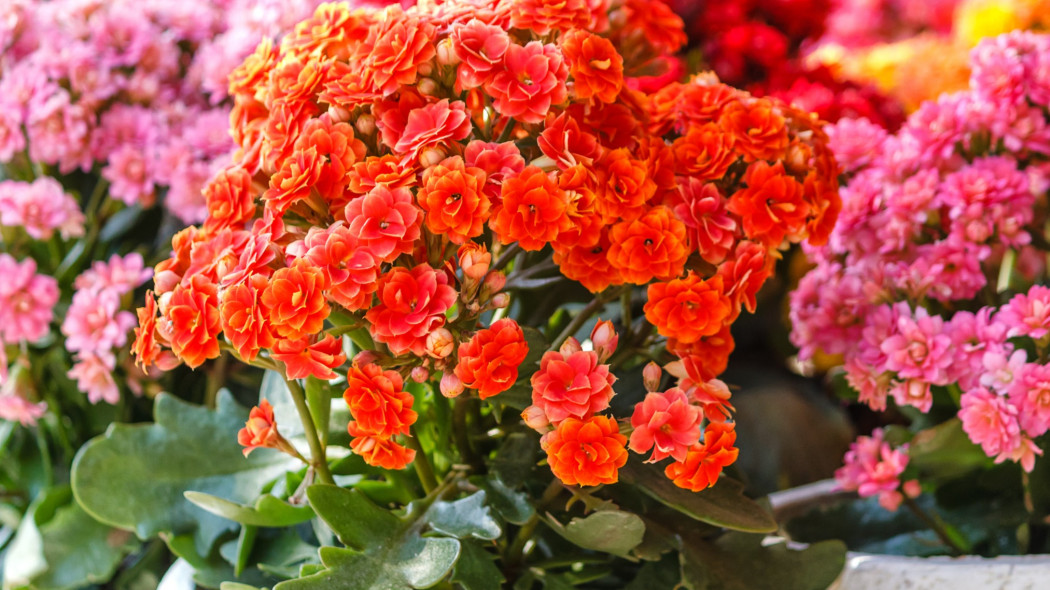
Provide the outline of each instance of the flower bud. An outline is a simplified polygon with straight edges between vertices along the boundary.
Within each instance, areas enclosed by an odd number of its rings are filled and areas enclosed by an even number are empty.
[[[354,124],[355,129],[363,136],[369,136],[376,132],[376,121],[374,116],[370,114],[361,114]]]
[[[351,115],[351,111],[343,107],[336,105],[330,105],[327,111],[330,119],[333,123],[340,122],[349,122]]]
[[[436,82],[431,78],[423,78],[417,83],[417,88],[421,94],[428,96],[434,96],[437,92],[438,87]]]
[[[355,355],[352,360],[353,366],[358,367],[373,363],[379,358],[375,351],[368,350],[362,350]]]
[[[418,75],[423,76],[430,76],[433,72],[433,65],[428,62],[418,65],[417,71]]]
[[[492,298],[491,305],[495,308],[504,308],[508,306],[510,302],[510,298],[509,294],[505,293],[498,293]]]
[[[417,383],[424,383],[428,379],[430,375],[430,371],[426,367],[422,366],[418,366],[413,368],[410,374],[410,378]]]
[[[453,46],[451,38],[446,37],[437,45],[437,61],[440,65],[447,66],[455,66],[461,61]]]
[[[919,496],[922,492],[920,484],[918,480],[910,480],[902,483],[902,490],[907,497],[913,499]]]
[[[430,332],[427,337],[425,343],[425,350],[427,355],[439,359],[448,357],[453,351],[455,340],[451,332],[447,329],[443,327]]]
[[[442,395],[448,398],[454,398],[460,395],[464,390],[464,386],[462,380],[452,372],[445,372],[440,381],[439,387]]]
[[[653,392],[658,391],[662,377],[662,370],[657,363],[651,361],[643,368],[643,380],[645,388],[647,392]]]
[[[434,147],[429,147],[422,151],[419,156],[419,164],[425,168],[436,165],[445,159],[446,153],[441,149]]]
[[[599,362],[604,362],[610,358],[614,353],[618,344],[618,335],[614,329],[612,322],[607,320],[599,320],[595,326],[591,333],[590,338],[599,357]]]
[[[570,337],[559,347],[559,352],[564,355],[568,356],[576,352],[582,351],[582,347],[579,341],[574,337]]]
[[[491,255],[485,246],[474,242],[470,242],[459,248],[458,253],[460,266],[465,276],[477,281],[481,280],[489,270],[491,263]]]
[[[486,274],[482,287],[480,297],[484,301],[490,298],[503,289],[506,283],[506,276],[501,272],[495,271]]]
[[[549,421],[543,409],[535,405],[530,405],[521,414],[522,418],[526,425],[534,430],[541,432],[545,431],[549,426]]]

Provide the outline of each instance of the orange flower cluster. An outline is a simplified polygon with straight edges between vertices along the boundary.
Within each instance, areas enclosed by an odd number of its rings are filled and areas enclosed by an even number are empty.
[[[657,0],[581,0],[573,2],[449,0],[375,9],[327,3],[278,42],[266,39],[230,77],[235,158],[206,186],[208,220],[175,236],[172,257],[156,267],[156,288],[140,313],[135,348],[141,363],[167,362],[166,349],[193,368],[229,349],[246,361],[284,368],[286,378],[329,378],[348,371],[347,401],[354,415],[352,449],[374,464],[400,468],[413,458],[394,438],[408,435],[415,416],[403,380],[440,382],[440,392],[453,397],[468,388],[484,398],[498,395],[516,382],[528,349],[522,328],[509,317],[485,326],[489,312],[509,305],[504,268],[509,247],[550,254],[563,275],[596,293],[616,284],[650,285],[645,312],[674,353],[720,371],[733,344],[726,329],[743,307],[754,309],[756,292],[771,271],[777,248],[789,241],[825,239],[839,207],[834,159],[815,120],[775,100],[755,98],[703,76],[647,95],[632,89],[630,75],[654,71],[686,41],[680,20]],[[601,352],[551,351],[544,357],[533,423],[558,423],[544,444],[556,475],[580,483],[612,481],[627,455],[614,421],[604,416],[613,380]],[[342,335],[355,330],[375,344],[347,370]]]

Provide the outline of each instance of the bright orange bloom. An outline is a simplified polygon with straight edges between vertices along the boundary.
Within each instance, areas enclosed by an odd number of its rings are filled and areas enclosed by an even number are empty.
[[[596,136],[583,130],[577,120],[566,113],[562,113],[556,117],[548,119],[544,130],[537,140],[538,145],[544,154],[554,160],[558,167],[564,170],[576,166],[585,166],[588,170],[596,159],[600,158],[602,149],[598,142]]]
[[[666,4],[662,2],[653,2],[649,0],[626,0],[621,8],[623,12],[622,21],[624,25],[623,35],[638,33],[659,51],[668,54],[676,53],[687,41],[682,19]]]
[[[274,338],[265,309],[260,300],[261,296],[269,281],[267,277],[260,275],[252,275],[248,281],[233,285],[224,290],[220,300],[219,309],[224,333],[241,357],[247,362],[254,360],[261,348],[269,348],[273,346]]]
[[[411,192],[404,188],[393,188],[380,184],[364,195],[351,200],[345,209],[345,216],[350,232],[359,238],[360,244],[368,248],[384,262],[391,262],[402,254],[411,253],[421,234],[422,213],[415,204],[415,200]]]
[[[376,340],[387,344],[393,354],[400,355],[409,352],[418,356],[424,356],[426,339],[429,333],[445,324],[445,312],[456,302],[457,292],[451,285],[448,273],[436,270],[424,263],[410,269],[395,267],[380,277],[377,294],[379,302],[365,314],[372,337]]]
[[[609,40],[580,29],[572,29],[563,35],[560,41],[560,46],[568,64],[570,73],[575,83],[574,89],[577,99],[587,99],[593,97],[605,103],[614,102],[623,84],[623,59]]]
[[[304,258],[295,259],[293,266],[280,269],[273,274],[260,298],[275,335],[285,339],[300,339],[320,332],[331,310],[324,293],[328,286],[324,273],[310,261]]]
[[[389,154],[381,157],[370,156],[361,161],[354,164],[347,177],[348,181],[347,190],[354,194],[362,195],[368,193],[378,185],[385,185],[391,189],[410,187],[415,179],[415,170],[408,166],[402,166],[398,157]]]
[[[673,146],[676,169],[679,173],[692,176],[702,180],[717,180],[724,176],[730,166],[737,158],[737,153],[733,150],[734,142],[734,135],[728,133],[714,122],[691,127],[686,135],[675,140]]]
[[[544,352],[539,368],[530,379],[533,405],[542,409],[548,421],[555,424],[572,417],[583,419],[607,408],[614,393],[612,387],[616,380],[608,365],[600,363],[596,351],[560,350]]]
[[[238,433],[238,444],[244,446],[243,454],[246,458],[252,451],[258,448],[272,448],[285,452],[294,451],[289,443],[278,432],[273,409],[268,400],[262,399],[257,406],[252,408],[244,427]]]
[[[268,88],[268,95],[264,97],[264,101],[269,105],[280,103],[295,105],[308,102],[316,96],[327,76],[331,62],[319,56],[307,55],[299,56],[286,52],[279,58],[271,73]]]
[[[432,233],[446,235],[452,243],[461,244],[483,233],[485,222],[488,218],[491,202],[483,190],[486,180],[485,172],[479,168],[465,166],[462,157],[453,156],[425,170],[423,176],[423,185],[417,193],[418,203],[426,213],[425,223]]]
[[[336,222],[323,231],[312,228],[305,241],[307,249],[305,256],[324,272],[329,284],[326,294],[329,300],[343,306],[348,310],[355,311],[371,307],[372,295],[378,287],[377,283],[382,261],[373,254],[369,248],[361,246],[359,241],[350,231],[344,222]]]
[[[460,379],[465,387],[477,390],[481,399],[486,399],[507,390],[517,381],[519,367],[529,352],[522,329],[513,319],[505,318],[495,322],[488,328],[477,331],[468,342],[460,344],[458,352],[458,362],[455,368],[455,373]]]
[[[204,275],[192,275],[188,284],[176,286],[166,309],[166,315],[171,324],[171,350],[190,367],[195,368],[201,365],[205,360],[218,357],[219,351],[218,335],[221,331],[221,321],[218,306],[217,286]]]
[[[493,99],[493,107],[499,114],[530,124],[542,122],[552,106],[565,102],[568,96],[565,82],[569,72],[560,50],[554,45],[532,41],[524,46],[511,43],[504,56],[503,67],[497,70],[490,81],[485,85],[485,89]]]
[[[648,300],[644,307],[644,312],[649,322],[656,326],[660,334],[684,344],[689,344],[695,342],[704,336],[712,336],[720,331],[733,310],[732,302],[724,293],[723,278],[717,275],[705,281],[695,272],[690,271],[684,279],[677,279],[667,282],[656,282],[648,286]]]
[[[253,218],[256,212],[255,193],[252,189],[251,175],[241,166],[231,166],[224,169],[211,178],[202,191],[207,203],[208,216],[204,224],[206,231],[212,232],[228,228],[238,228]]]
[[[418,67],[432,59],[436,53],[433,41],[435,34],[433,25],[412,17],[404,16],[404,13],[388,12],[388,19],[373,27],[365,44],[373,46],[363,66],[371,78],[372,87],[385,96],[397,90],[400,85],[411,85],[416,82]]]
[[[450,102],[447,98],[435,103],[427,104],[412,110],[408,114],[402,131],[395,145],[391,146],[395,152],[403,155],[403,161],[415,160],[423,149],[429,147],[447,146],[469,136],[471,132],[470,117],[467,112],[465,103],[461,101]]]
[[[734,447],[736,436],[734,423],[726,422],[711,422],[705,427],[704,442],[691,446],[685,460],[668,465],[665,470],[665,475],[679,487],[695,491],[700,491],[714,485],[723,469],[736,461],[739,451]]]
[[[744,182],[747,186],[733,194],[729,201],[728,210],[741,217],[745,235],[750,239],[768,248],[778,248],[786,236],[795,235],[805,227],[810,208],[804,199],[803,187],[793,178],[785,173],[782,164],[778,161],[773,167],[764,161],[757,161],[750,166],[744,176]]]
[[[136,357],[136,364],[144,370],[152,366],[162,352],[161,347],[156,338],[157,310],[157,302],[152,291],[147,291],[145,299],[145,306],[136,309],[138,323],[134,330],[135,338],[132,344],[131,351],[132,355]]]
[[[718,269],[718,275],[723,277],[727,295],[733,302],[734,306],[738,311],[742,305],[747,308],[749,312],[754,313],[757,305],[756,297],[759,290],[768,278],[772,275],[774,262],[767,249],[754,242],[746,241],[741,241],[737,246],[732,258],[720,265]]]
[[[260,157],[267,168],[280,169],[286,159],[292,156],[294,143],[307,121],[320,114],[318,107],[309,102],[291,105],[281,102],[272,106],[266,118],[260,150]],[[246,165],[249,170],[253,168]]]
[[[777,160],[785,155],[789,141],[787,129],[784,119],[777,111],[775,103],[769,99],[755,99],[749,106],[739,102],[730,103],[722,113],[719,119],[719,127],[735,136],[735,147],[748,161],[759,160]]]
[[[361,366],[352,366],[347,375],[347,387],[343,396],[353,417],[352,428],[364,435],[385,439],[401,434],[409,435],[410,427],[417,420],[417,413],[411,409],[415,400],[411,394],[403,390],[403,379],[396,371],[384,370],[376,364],[370,363]]]
[[[256,89],[261,87],[276,63],[278,52],[278,48],[274,46],[273,39],[265,35],[252,54],[246,57],[244,61],[231,72],[228,77],[230,94],[235,96],[242,95],[249,97],[254,96]]]
[[[635,221],[624,221],[613,226],[610,232],[611,244],[608,253],[609,262],[619,270],[626,283],[644,284],[653,279],[666,280],[679,276],[682,272],[689,252],[686,246],[686,230],[684,224],[674,216],[670,209],[664,206],[656,206]]]
[[[672,338],[667,339],[667,350],[681,358],[691,358],[695,360],[695,365],[698,369],[699,379],[705,381],[715,378],[726,370],[729,357],[735,347],[735,343],[731,333],[731,326],[724,323],[718,332],[709,336],[703,336],[694,342],[686,344]]]
[[[588,168],[582,165],[577,165],[563,171],[558,176],[559,187],[563,189],[567,197],[566,214],[572,224],[567,230],[560,232],[554,244],[555,250],[564,250],[575,246],[586,247],[594,246],[599,242],[604,225],[596,210],[596,197],[594,191],[593,178]]]
[[[550,467],[555,476],[568,485],[590,486],[616,483],[618,479],[618,469],[626,463],[628,457],[625,445],[628,438],[621,434],[615,419],[601,415],[594,415],[584,420],[569,418],[541,438],[541,446],[546,451]]]
[[[481,281],[487,273],[492,263],[492,257],[486,246],[469,240],[458,249],[457,254],[459,265],[462,270],[465,277],[474,281]]]
[[[415,459],[415,451],[407,448],[390,439],[384,439],[364,434],[356,427],[356,423],[350,422],[348,428],[349,433],[355,437],[350,444],[351,450],[356,454],[361,456],[367,464],[385,469],[398,470],[402,469]]]
[[[315,11],[312,16],[297,24],[293,32],[282,40],[283,46],[298,55],[319,54],[344,60],[348,59],[353,45],[364,40],[367,36],[369,27],[375,20],[371,11],[353,10],[345,3],[322,3]]]
[[[560,232],[569,229],[570,222],[566,214],[567,196],[541,167],[528,166],[519,175],[505,179],[502,189],[502,202],[490,222],[490,226],[502,244],[517,242],[525,251],[541,250],[548,242],[555,240]]]
[[[513,28],[530,30],[539,35],[545,35],[552,30],[565,31],[575,27],[584,28],[588,27],[591,22],[591,12],[586,0],[511,0],[511,23]]]
[[[718,121],[728,106],[739,102],[740,92],[732,87],[719,83],[715,80],[708,83],[699,83],[695,82],[685,85],[680,96],[679,109],[682,124],[689,126]]]
[[[837,178],[838,173],[821,178],[816,171],[810,171],[806,177],[803,185],[805,198],[810,207],[809,221],[807,225],[808,241],[811,245],[818,246],[826,244],[840,212],[842,207],[842,203],[836,182],[827,180]]]
[[[333,369],[342,365],[346,358],[342,346],[342,341],[327,333],[323,339],[313,343],[307,338],[295,340],[279,340],[273,345],[272,358],[285,364],[286,368],[285,374],[287,379],[304,379],[310,376],[326,380],[335,378],[336,374]]]
[[[612,285],[622,285],[624,280],[618,268],[609,261],[608,252],[611,244],[607,230],[602,230],[600,234],[598,243],[592,246],[575,246],[562,250],[557,248],[553,255],[553,260],[559,267],[562,274],[568,278],[579,282],[592,293],[597,293]]]
[[[598,164],[597,169],[596,209],[606,224],[615,223],[619,218],[629,222],[638,219],[646,210],[646,205],[656,192],[656,183],[649,177],[646,164],[632,157],[630,150],[622,148],[605,152]]]
[[[637,147],[633,151],[635,157],[645,163],[648,176],[656,183],[658,195],[677,190],[678,182],[675,169],[673,149],[661,137],[645,136],[639,139]]]

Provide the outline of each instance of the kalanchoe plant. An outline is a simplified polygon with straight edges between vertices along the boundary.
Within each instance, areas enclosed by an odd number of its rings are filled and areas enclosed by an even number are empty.
[[[873,497],[891,511],[904,502],[934,526],[942,551],[996,553],[1046,550],[1047,474],[1043,459],[1050,419],[1047,355],[1047,197],[1050,154],[1050,36],[1017,32],[983,41],[972,53],[970,89],[923,104],[895,136],[864,121],[844,121],[829,129],[835,153],[850,178],[843,190],[843,212],[827,246],[809,249],[816,266],[802,280],[791,301],[792,336],[804,360],[819,352],[840,356],[846,382],[860,402],[877,411],[895,410],[911,430],[893,426],[857,441],[837,477],[843,487]],[[962,516],[965,509],[984,511],[980,526]],[[955,521],[926,513],[933,504]]]
[[[642,1],[516,2],[461,1],[363,11],[328,3],[277,43],[267,40],[230,76],[237,157],[207,183],[208,218],[174,237],[172,257],[156,267],[155,288],[140,311],[133,351],[146,368],[170,354],[192,368],[225,355],[267,370],[261,400],[248,417],[224,394],[215,412],[161,398],[156,424],[115,429],[81,451],[73,488],[84,508],[105,522],[164,538],[206,584],[235,579],[280,587],[413,588],[604,584],[688,582],[738,575],[704,567],[724,552],[766,551],[816,588],[834,578],[836,547],[820,545],[803,556],[762,547],[751,536],[718,536],[720,526],[759,533],[775,526],[731,479],[708,490],[737,456],[729,388],[718,379],[733,345],[728,328],[770,275],[779,248],[794,241],[826,239],[838,210],[837,167],[815,118],[772,100],[757,99],[706,76],[644,96],[625,84],[683,44],[682,24],[663,3]],[[156,501],[183,494],[214,517],[181,500],[161,511]],[[807,555],[832,556],[815,573]],[[313,528],[288,529],[317,515]]]

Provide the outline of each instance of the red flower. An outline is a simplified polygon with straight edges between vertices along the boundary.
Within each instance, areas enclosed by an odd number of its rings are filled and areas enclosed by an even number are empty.
[[[768,250],[758,244],[748,241],[743,241],[738,244],[733,257],[719,266],[718,275],[723,277],[726,288],[726,296],[732,300],[736,309],[745,306],[749,312],[754,313],[757,305],[756,297],[759,290],[765,282],[772,274],[774,261],[768,255]]]
[[[132,355],[136,357],[136,365],[140,366],[144,371],[153,365],[161,354],[162,349],[156,338],[157,308],[157,303],[152,291],[147,291],[145,298],[145,306],[136,310],[138,324],[134,330],[135,338],[131,348]]]
[[[254,275],[248,281],[230,286],[222,293],[219,308],[224,333],[238,353],[247,362],[254,360],[261,348],[269,348],[273,346],[274,336],[268,320],[266,311],[260,300],[263,291],[269,282],[266,276]]]
[[[425,223],[432,233],[446,235],[452,243],[462,244],[471,238],[481,235],[492,203],[483,191],[486,180],[485,172],[479,168],[465,166],[462,157],[453,156],[426,170],[423,175],[423,185],[417,194],[417,200],[426,214]]]
[[[476,20],[472,20],[464,24],[457,24],[452,27],[450,39],[457,58],[461,61],[458,68],[456,81],[458,89],[467,90],[481,86],[490,80],[493,72],[500,64],[511,42],[510,37],[504,29]]]
[[[722,262],[737,240],[737,222],[726,210],[727,202],[714,183],[705,183],[694,177],[684,178],[678,190],[672,197],[671,205],[675,215],[685,223],[690,245],[696,250],[705,261],[714,264]]]
[[[494,99],[494,107],[501,115],[519,120],[524,123],[541,123],[552,105],[559,105],[567,100],[565,81],[568,75],[568,69],[558,48],[551,44],[544,45],[537,41],[533,41],[524,46],[510,44],[504,56],[503,69],[497,71],[490,82],[485,85],[486,90]]]
[[[670,337],[667,342],[667,350],[687,362],[693,358],[693,366],[697,367],[699,377],[697,381],[705,381],[716,377],[727,369],[729,357],[735,347],[735,343],[731,333],[731,328],[729,324],[723,323],[721,329],[713,335],[703,336],[691,343],[684,343]]]
[[[323,328],[324,321],[332,311],[323,293],[328,286],[324,273],[316,266],[304,257],[295,260],[291,267],[283,268],[275,272],[262,293],[260,300],[265,308],[271,326],[275,335],[285,339],[299,339],[319,333]]]
[[[653,452],[647,462],[658,462],[669,456],[680,462],[685,460],[690,447],[700,441],[701,431],[700,427],[701,415],[700,408],[691,404],[685,392],[678,388],[672,388],[663,393],[653,392],[647,394],[643,402],[636,404],[631,420],[633,431],[630,438],[629,449],[642,454],[653,448]]]
[[[615,419],[597,414],[584,420],[569,418],[541,438],[541,445],[546,452],[552,472],[565,484],[587,486],[616,483],[618,479],[618,469],[627,462],[627,452],[624,446],[628,438],[620,433]]]
[[[772,166],[764,161],[757,161],[750,166],[744,176],[746,187],[733,194],[728,205],[729,211],[741,217],[744,231],[748,238],[768,248],[777,248],[786,236],[799,234],[806,225],[809,207],[804,198],[802,185],[785,173],[781,161]]]
[[[443,100],[410,111],[403,131],[393,148],[395,152],[403,154],[402,162],[414,160],[424,148],[448,144],[465,138],[471,134],[470,118],[466,111],[466,105],[461,100],[450,103],[448,99]]]
[[[610,233],[611,243],[608,255],[611,264],[618,269],[626,282],[643,285],[653,279],[666,280],[679,276],[682,272],[689,253],[686,247],[686,232],[684,224],[665,206],[656,206],[636,220],[622,222],[613,226]]]
[[[295,340],[278,340],[274,345],[271,357],[285,364],[286,368],[285,374],[287,379],[304,379],[310,376],[325,380],[333,379],[337,376],[333,369],[342,365],[346,358],[342,346],[342,341],[327,333],[322,340],[312,343],[306,338]]]
[[[390,189],[394,189],[411,186],[415,179],[415,170],[410,167],[401,165],[399,159],[395,156],[387,154],[381,157],[371,156],[360,162],[355,163],[348,173],[348,191],[354,194],[362,195],[371,191],[378,185],[385,185]]]
[[[723,130],[733,134],[735,141],[735,148],[743,154],[746,160],[775,160],[784,156],[789,142],[788,134],[784,119],[776,110],[774,101],[768,99],[755,99],[748,107],[739,102],[730,103],[722,113],[719,119],[719,125]]]
[[[552,159],[562,170],[580,165],[590,167],[601,155],[601,148],[595,135],[582,130],[577,120],[566,113],[562,113],[547,122],[544,130],[537,140],[538,145],[543,153]]]
[[[304,257],[311,261],[324,272],[329,283],[327,298],[352,312],[370,307],[380,271],[381,261],[369,248],[361,246],[358,239],[354,236],[343,222],[335,222],[324,231],[318,233],[312,242],[307,236],[308,248]]]
[[[502,188],[502,203],[491,220],[489,225],[502,243],[507,244],[517,241],[523,249],[533,251],[542,249],[547,243],[556,239],[559,232],[569,228],[569,220],[565,213],[566,207],[566,195],[542,169],[529,165],[519,175],[506,179]]]
[[[375,340],[386,343],[395,356],[410,352],[418,356],[424,355],[426,338],[431,331],[444,325],[446,312],[456,300],[457,292],[449,283],[448,275],[432,268],[425,263],[410,269],[396,267],[380,278],[377,295],[380,301],[367,312],[365,318],[370,324],[370,332]]]
[[[690,272],[685,278],[651,284],[648,289],[648,300],[644,307],[645,314],[650,323],[656,326],[660,334],[675,339],[684,344],[695,342],[704,336],[710,336],[720,331],[733,310],[732,303],[724,293],[723,279],[717,275],[705,281],[694,272]]]
[[[530,30],[539,35],[545,35],[553,30],[566,31],[574,27],[585,28],[590,25],[592,17],[590,9],[586,0],[563,0],[556,2],[548,0],[512,0],[511,5],[511,23],[513,28]]]
[[[715,484],[724,467],[736,462],[739,451],[733,447],[736,437],[734,423],[714,422],[708,424],[705,430],[703,443],[694,444],[689,450],[685,460],[667,465],[664,474],[678,486],[693,491],[700,491]]]
[[[481,399],[491,397],[509,389],[517,380],[519,367],[527,355],[528,350],[523,331],[513,319],[505,318],[494,322],[489,328],[477,331],[469,341],[460,345],[458,352],[458,363],[455,368],[455,373],[466,387],[478,390]]]
[[[366,86],[385,96],[391,94],[402,85],[412,85],[416,80],[419,66],[433,58],[436,52],[433,42],[435,31],[432,25],[398,11],[386,13],[387,18],[372,26],[364,46],[370,46],[371,50],[361,65],[364,77],[371,83]]]
[[[549,421],[556,424],[571,417],[583,419],[607,408],[614,393],[612,386],[617,378],[610,373],[608,365],[600,364],[596,352],[579,350],[574,352],[549,351],[542,356],[539,370],[531,376],[532,404],[543,409]]]
[[[570,73],[575,83],[574,89],[576,97],[580,99],[595,98],[601,102],[610,103],[614,102],[623,84],[623,59],[609,40],[580,29],[572,29],[564,34],[560,41],[560,46],[568,64]]]
[[[345,214],[349,231],[359,239],[360,245],[368,248],[384,262],[391,262],[402,254],[411,253],[421,234],[422,214],[415,204],[412,192],[404,188],[393,188],[380,184],[364,195],[351,200],[346,207]]]
[[[398,434],[409,434],[411,425],[415,423],[418,414],[412,410],[414,399],[411,394],[403,391],[403,379],[396,371],[384,370],[377,365],[369,363],[362,366],[353,365],[347,373],[347,387],[344,393],[344,399],[347,403],[354,421],[350,422],[351,434],[355,436],[371,436],[381,439],[388,439]]]
[[[176,287],[167,306],[165,316],[171,323],[171,350],[190,367],[195,368],[201,365],[205,360],[218,357],[219,353],[218,335],[221,331],[221,321],[218,306],[217,286],[204,275],[199,274],[192,276],[186,285],[180,285]]]

